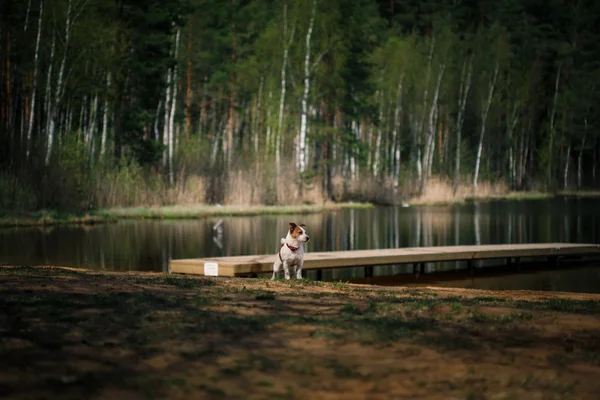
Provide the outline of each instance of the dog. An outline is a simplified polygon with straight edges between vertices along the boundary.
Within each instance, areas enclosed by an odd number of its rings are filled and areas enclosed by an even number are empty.
[[[296,267],[295,274],[297,279],[302,279],[302,271],[304,260],[304,246],[310,239],[304,228],[305,225],[297,225],[290,221],[290,227],[286,237],[280,239],[281,247],[278,253],[278,256],[273,266],[273,273],[272,280],[274,280],[281,267],[283,267],[285,279],[290,280],[290,266],[294,265]]]

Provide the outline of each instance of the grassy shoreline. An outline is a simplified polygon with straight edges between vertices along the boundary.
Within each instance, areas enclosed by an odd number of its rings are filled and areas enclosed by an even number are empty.
[[[43,210],[19,215],[11,215],[0,217],[0,227],[13,227],[90,224],[109,223],[127,219],[198,219],[208,217],[224,217],[270,215],[308,214],[348,208],[362,209],[375,207],[372,203],[349,202],[340,203],[326,203],[319,205],[276,206],[212,205],[201,204],[193,205],[179,205],[155,207],[126,207],[94,210],[84,214],[68,213],[64,212]],[[529,192],[488,193],[481,195],[445,196],[438,198],[434,196],[416,197],[406,201],[406,205],[417,206],[438,206],[467,203],[472,201],[523,200],[539,200],[552,198],[557,196],[578,197],[600,197],[600,191],[574,191],[540,192]]]
[[[430,196],[415,197],[406,202],[410,205],[435,206],[443,205],[462,204],[469,202],[478,201],[480,202],[504,200],[524,201],[527,200],[539,200],[550,199],[558,196],[571,197],[578,197],[591,198],[596,197],[600,198],[600,191],[559,191],[555,192],[527,191],[513,191],[505,193],[494,193],[474,194],[470,193],[462,196],[441,196],[438,199],[436,195]]]
[[[123,273],[79,270],[55,267],[0,267],[0,321],[4,321],[0,334],[0,382],[3,392],[13,399],[47,397],[112,399],[117,398],[225,398],[229,399],[298,398],[507,398],[515,399],[548,398],[594,399],[600,387],[596,378],[600,373],[600,295],[523,291],[494,291],[442,288],[394,288],[308,281],[272,282],[264,279],[210,278],[138,272]]]
[[[374,207],[369,203],[362,203],[346,202],[344,203],[327,203],[319,205],[279,206],[240,206],[196,205],[182,206],[140,207],[117,208],[94,210],[82,215],[44,210],[17,216],[0,217],[0,227],[11,227],[89,224],[105,223],[128,219],[154,219],[158,220],[169,219],[198,219],[208,217],[221,217],[244,216],[304,214],[316,213],[347,208],[362,209]]]

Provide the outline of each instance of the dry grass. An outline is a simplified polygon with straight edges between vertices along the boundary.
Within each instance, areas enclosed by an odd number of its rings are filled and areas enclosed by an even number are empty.
[[[451,181],[445,180],[431,179],[425,186],[422,194],[411,199],[410,203],[416,205],[443,204],[459,203],[470,200],[512,199],[512,200],[535,199],[552,197],[553,195],[548,193],[534,192],[511,192],[508,187],[504,182],[493,183],[489,182],[481,182],[475,191],[471,185],[460,184],[455,191]]]
[[[261,165],[246,169],[241,169],[228,174],[223,193],[223,203],[229,205],[276,205],[322,204],[327,200],[316,178],[314,183],[305,183],[300,191],[300,182],[295,171],[291,169],[282,169],[278,176],[265,165]]]

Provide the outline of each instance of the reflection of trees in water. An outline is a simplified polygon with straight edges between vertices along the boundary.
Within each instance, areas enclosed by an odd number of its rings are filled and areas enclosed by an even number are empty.
[[[219,217],[194,220],[150,221],[124,221],[116,223],[85,226],[59,226],[48,228],[0,229],[0,263],[23,265],[60,265],[122,271],[133,270],[166,270],[169,260],[175,258],[195,258],[233,255],[276,254],[280,245],[279,239],[286,235],[289,222],[304,223],[311,238],[306,251],[334,251],[404,247],[568,241],[595,243],[600,242],[600,227],[597,223],[600,212],[594,199],[587,201],[555,201],[482,203],[443,207],[393,207],[362,210],[348,209],[319,214],[242,217],[224,217],[219,225]]]

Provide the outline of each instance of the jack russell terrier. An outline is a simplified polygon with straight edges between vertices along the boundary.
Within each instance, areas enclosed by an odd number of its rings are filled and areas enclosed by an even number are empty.
[[[294,223],[290,223],[290,228],[285,239],[281,237],[281,248],[278,254],[278,257],[274,263],[272,280],[274,280],[283,265],[284,274],[286,280],[290,280],[290,274],[289,267],[295,264],[296,268],[295,273],[297,279],[302,279],[302,271],[304,259],[304,244],[310,240],[304,228],[305,225],[297,225]]]

